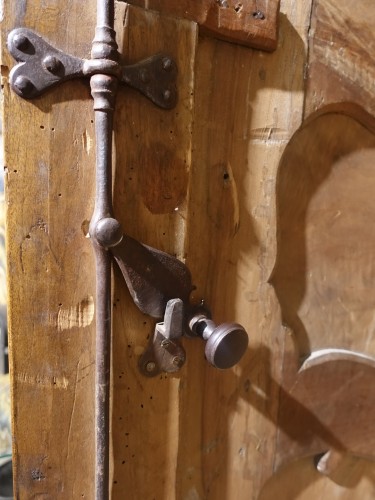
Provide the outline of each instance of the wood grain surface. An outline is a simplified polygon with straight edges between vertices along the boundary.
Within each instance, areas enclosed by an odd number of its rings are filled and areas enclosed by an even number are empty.
[[[180,19],[187,19],[198,23],[201,32],[220,39],[250,47],[268,51],[276,50],[277,42],[279,19],[278,15],[279,11],[280,0],[245,0],[241,2],[236,0],[184,0],[180,1],[166,0],[130,0],[128,3],[159,12],[167,16],[173,16]]]
[[[352,0],[280,1],[278,50],[267,53],[219,40],[198,29],[197,23],[116,1],[116,31],[122,63],[132,63],[162,50],[177,59],[179,101],[175,110],[161,111],[134,90],[120,88],[115,116],[114,151],[114,211],[128,234],[150,245],[173,254],[188,264],[196,287],[192,301],[206,300],[216,322],[237,321],[249,332],[249,351],[239,365],[228,371],[219,371],[207,365],[202,341],[183,339],[188,361],[180,372],[151,379],[141,376],[137,363],[153,332],[154,322],[134,307],[119,270],[114,267],[111,453],[111,495],[114,500],[170,500],[321,499],[359,500],[375,497],[375,466],[364,456],[373,443],[372,429],[365,416],[373,411],[371,382],[375,352],[373,329],[373,247],[374,119],[371,59],[375,13],[371,1],[361,0],[355,9]],[[4,88],[4,129],[7,190],[7,222],[14,457],[17,498],[72,499],[93,498],[93,391],[95,323],[95,284],[93,254],[87,230],[93,207],[95,158],[92,102],[87,82],[71,81],[30,103],[22,100],[9,91],[8,75],[13,63],[5,48],[6,35],[16,25],[38,30],[55,46],[81,57],[89,57],[95,22],[95,2],[31,0],[27,2],[5,2],[2,29],[2,84]],[[321,349],[355,351],[360,358],[320,358]],[[371,359],[363,365],[363,354]]]
[[[11,92],[8,85],[8,73],[14,63],[6,49],[6,36],[13,27],[26,26],[36,30],[56,46],[75,55],[88,57],[95,20],[95,1],[85,3],[73,2],[68,14],[61,3],[28,2],[6,3],[2,31],[2,83],[4,87],[4,129],[6,188],[9,295],[9,314],[14,438],[15,498],[24,499],[36,498],[63,499],[93,498],[93,434],[94,348],[95,332],[94,309],[95,283],[93,253],[87,235],[87,223],[92,213],[94,187],[93,180],[95,157],[93,146],[94,135],[92,106],[88,84],[83,82],[70,82],[31,102],[24,101]]]

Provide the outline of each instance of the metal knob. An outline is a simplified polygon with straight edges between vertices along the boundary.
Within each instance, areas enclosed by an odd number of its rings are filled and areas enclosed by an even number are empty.
[[[217,368],[222,369],[227,369],[232,367],[238,363],[247,350],[248,344],[248,336],[244,328],[240,325],[236,323],[223,323],[218,326],[210,319],[203,314],[196,314],[189,322],[189,327],[193,334],[201,337],[207,341],[205,349],[205,356],[210,363]]]

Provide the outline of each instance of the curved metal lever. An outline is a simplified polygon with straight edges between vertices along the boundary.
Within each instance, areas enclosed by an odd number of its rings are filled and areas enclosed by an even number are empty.
[[[142,312],[155,317],[164,317],[164,320],[156,325],[152,342],[140,360],[141,371],[148,376],[157,375],[160,371],[175,372],[182,366],[185,360],[185,352],[176,339],[184,335],[191,337],[200,337],[207,341],[205,349],[206,358],[214,366],[221,369],[230,368],[240,361],[248,347],[248,335],[241,325],[234,323],[224,323],[218,326],[210,319],[209,312],[199,307],[189,306],[189,297],[193,288],[190,271],[185,264],[169,254],[143,244],[123,233],[121,226],[115,218],[104,218],[97,223],[94,235],[99,244],[109,249],[113,254],[121,270],[134,302]]]
[[[95,236],[98,242],[103,246],[110,249],[121,270],[131,295],[138,308],[144,313],[157,318],[163,318],[167,303],[171,299],[178,298],[185,302],[189,301],[189,296],[193,288],[189,269],[180,261],[171,255],[151,247],[144,245],[123,232],[121,226],[117,220],[112,218],[106,218],[99,221],[95,230]]]

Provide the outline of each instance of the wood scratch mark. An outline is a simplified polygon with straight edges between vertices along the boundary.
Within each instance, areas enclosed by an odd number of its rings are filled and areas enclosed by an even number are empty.
[[[95,311],[94,301],[92,296],[87,296],[82,300],[74,306],[69,308],[63,308],[59,309],[57,316],[57,327],[59,332],[73,328],[77,327],[82,328],[89,326],[92,322],[94,318],[94,309]],[[51,323],[56,324],[56,316],[55,315],[51,316]]]
[[[92,140],[87,130],[85,130],[82,135],[82,141],[83,147],[87,155],[90,153],[92,146]]]
[[[44,376],[39,374],[35,375],[31,375],[23,372],[16,374],[15,378],[19,383],[33,385],[40,388],[47,388],[64,389],[66,390],[69,384],[69,380],[64,376],[59,377],[57,376]]]
[[[77,393],[78,376],[79,370],[80,360],[79,360],[76,367],[76,375],[74,387],[74,394],[72,408],[70,416],[67,443],[67,458],[69,458],[70,450],[70,439],[72,427],[73,418],[76,405]]]

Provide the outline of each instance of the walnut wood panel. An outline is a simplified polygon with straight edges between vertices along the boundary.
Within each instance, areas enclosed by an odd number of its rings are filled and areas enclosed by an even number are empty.
[[[375,9],[365,0],[359,3],[317,0],[312,11],[305,105],[306,124],[290,141],[279,168],[276,192],[278,219],[277,259],[272,279],[282,310],[283,322],[292,330],[285,329],[285,357],[278,423],[279,435],[275,464],[284,468],[267,483],[260,498],[272,498],[276,488],[281,492],[281,499],[295,494],[299,498],[371,498],[374,494],[374,464],[358,457],[373,458],[372,413],[374,402],[370,381],[373,377],[374,349],[372,321],[373,307],[371,284],[373,272],[372,260],[374,235],[370,232],[373,209],[372,194],[374,143],[373,89],[367,82],[372,79],[369,50],[373,43]],[[326,348],[327,357],[306,371],[304,367],[317,357],[320,348]],[[332,357],[334,347],[359,351],[357,360],[343,351]],[[296,458],[309,454],[310,466],[305,458],[285,466],[292,457]],[[290,476],[301,468],[296,484],[289,484]],[[363,354],[369,356],[369,366],[363,367],[361,360]],[[309,356],[302,368],[301,361]],[[326,476],[317,477],[318,471]]]
[[[344,103],[347,110],[353,115],[358,115],[363,120],[363,114],[358,113],[356,105],[360,106],[371,114],[375,115],[374,91],[375,69],[373,62],[375,19],[375,9],[373,0],[347,0],[343,2],[339,0],[315,0],[311,21],[311,28],[309,48],[309,64],[307,72],[306,115],[330,105],[333,109],[338,102],[342,111]]]
[[[94,0],[84,3],[73,2],[68,13],[65,2],[54,2],[47,7],[44,2],[5,2],[5,19],[2,24],[2,83],[4,87],[4,125],[9,293],[9,315],[14,438],[15,498],[76,499],[93,497],[93,478],[94,428],[93,417],[95,313],[95,284],[93,256],[90,241],[86,238],[87,224],[93,208],[94,140],[92,104],[88,85],[79,81],[69,83],[32,102],[26,102],[11,92],[8,86],[8,73],[14,62],[6,51],[6,36],[13,27],[26,26],[37,30],[56,46],[79,56],[88,57],[95,23]]]
[[[272,288],[267,282],[273,266],[276,227],[274,197],[276,169],[285,146],[302,121],[303,105],[303,70],[306,59],[306,43],[310,12],[309,3],[287,3],[281,5],[280,27],[280,48],[271,55],[202,37],[198,45],[196,69],[193,151],[187,231],[188,235],[187,260],[195,278],[197,300],[205,296],[216,321],[233,320],[242,323],[250,335],[250,350],[239,366],[225,373],[204,365],[199,346],[187,341],[188,359],[185,369],[186,379],[180,393],[181,408],[180,427],[188,432],[188,438],[180,441],[178,469],[179,485],[177,498],[228,499],[257,498],[262,484],[272,474],[276,440],[276,428],[279,386],[281,375],[283,340],[279,330],[279,312]],[[294,71],[280,71],[291,66],[293,61]]]
[[[131,63],[162,50],[177,58],[179,102],[175,111],[160,111],[134,90],[120,89],[115,120],[115,212],[129,234],[187,261],[196,287],[193,300],[206,299],[217,322],[226,320],[242,322],[250,334],[250,350],[238,367],[224,373],[206,365],[203,343],[186,339],[187,363],[177,375],[144,379],[136,366],[155,323],[136,309],[116,267],[113,296],[112,499],[290,499],[371,498],[375,495],[374,466],[325,440],[316,466],[312,456],[288,461],[317,451],[306,439],[306,422],[319,417],[326,433],[332,407],[323,401],[328,393],[351,415],[351,421],[336,415],[346,434],[355,416],[346,408],[365,392],[372,368],[346,367],[341,376],[350,387],[351,399],[340,399],[337,365],[313,366],[299,373],[302,357],[324,347],[339,347],[373,355],[372,312],[373,152],[374,148],[372,90],[359,84],[358,75],[372,75],[366,46],[371,47],[373,7],[363,0],[363,16],[352,11],[353,1],[316,0],[312,11],[310,1],[281,1],[278,50],[269,54],[199,35],[196,23],[117,3],[116,28],[123,61]],[[87,83],[70,82],[29,104],[10,93],[6,79],[12,63],[3,43],[10,28],[24,25],[38,30],[57,46],[77,56],[88,57],[95,23],[95,2],[48,2],[34,0],[6,4],[2,35],[2,76],[4,86],[8,221],[8,248],[16,498],[93,498],[93,424],[94,264],[90,241],[85,237],[93,206],[94,172],[92,104]],[[300,275],[283,290],[276,281],[303,262]],[[366,431],[363,412],[372,410],[371,399],[363,403],[359,431]],[[338,35],[347,25],[353,28],[344,39]],[[292,440],[290,421],[298,438]],[[324,376],[330,379],[323,393]]]
[[[375,346],[373,338],[373,314],[374,302],[371,290],[374,277],[375,234],[370,223],[375,213],[375,203],[372,194],[375,187],[375,172],[373,168],[375,157],[375,134],[351,117],[336,113],[330,113],[318,117],[297,132],[287,147],[279,169],[276,194],[278,214],[278,243],[277,260],[272,279],[282,310],[283,320],[292,330],[300,357],[304,357],[318,349],[334,347],[356,350],[370,355],[375,353]]]
[[[124,62],[131,63],[158,52],[166,52],[174,58],[178,65],[178,105],[171,111],[160,110],[133,90],[119,92],[115,120],[116,171],[114,181],[114,210],[127,233],[145,243],[184,259],[187,214],[186,207],[192,146],[191,136],[193,116],[194,66],[197,37],[197,24],[118,3],[116,15],[117,38]],[[152,379],[142,376],[138,368],[138,360],[153,333],[155,321],[141,313],[132,302],[122,276],[116,268],[115,273],[113,345],[113,397],[112,424],[113,446],[113,499],[154,499],[174,498],[179,478],[176,471],[179,442],[188,439],[188,431],[179,427],[179,394],[182,382],[189,383],[183,374],[165,375]]]
[[[278,25],[279,21],[278,16],[280,0],[246,0],[242,1],[232,0],[185,0],[181,1],[167,0],[131,0],[128,3],[160,12],[166,15],[172,15],[182,19],[188,19],[198,23],[202,32],[224,40],[268,51],[276,49],[277,43]]]

